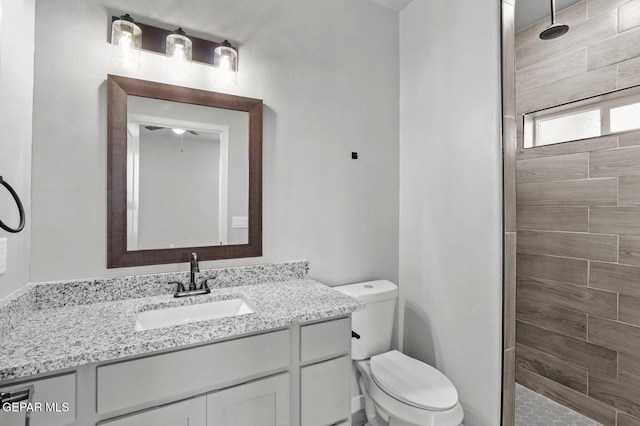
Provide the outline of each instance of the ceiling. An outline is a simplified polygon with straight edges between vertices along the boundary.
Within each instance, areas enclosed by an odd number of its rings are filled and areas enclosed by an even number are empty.
[[[518,31],[546,17],[550,16],[551,10],[550,0],[516,0],[515,17],[515,29]],[[560,11],[582,0],[556,0],[556,11]]]
[[[391,9],[398,11],[399,11],[401,10],[414,0],[373,0],[376,2]]]

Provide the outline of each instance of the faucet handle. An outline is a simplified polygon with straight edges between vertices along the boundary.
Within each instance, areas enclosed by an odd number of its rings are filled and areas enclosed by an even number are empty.
[[[208,282],[208,281],[213,280],[215,280],[216,277],[214,276],[215,277],[210,277],[203,280],[201,283],[200,289],[205,290],[205,289],[209,289]]]
[[[177,284],[177,288],[176,292],[184,292],[185,290],[184,284],[180,282],[176,281],[171,281],[167,284]]]

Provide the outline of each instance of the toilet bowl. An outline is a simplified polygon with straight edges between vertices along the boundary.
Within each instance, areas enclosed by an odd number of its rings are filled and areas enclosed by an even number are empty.
[[[455,387],[444,374],[433,367],[390,348],[393,319],[398,286],[388,281],[381,280],[340,286],[335,289],[363,301],[366,305],[365,310],[352,314],[352,329],[360,338],[352,338],[352,356],[359,374],[358,382],[365,400],[365,409],[369,426],[456,426],[461,424],[464,416]]]

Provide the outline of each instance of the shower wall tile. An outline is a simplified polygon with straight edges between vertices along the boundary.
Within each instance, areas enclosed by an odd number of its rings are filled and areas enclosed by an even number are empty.
[[[620,33],[636,27],[640,26],[640,0],[634,0],[621,5],[618,10],[618,32]]]
[[[582,313],[533,300],[524,298],[517,298],[517,320],[568,336],[586,340],[586,329],[587,315]]]
[[[588,232],[588,207],[557,207],[535,206],[523,206],[516,209],[516,225],[519,230],[537,230],[556,231],[579,232]]]
[[[516,156],[515,135],[516,131],[515,120],[509,117],[503,117],[504,158],[504,203],[505,207],[504,212],[504,220],[505,232],[516,232]]]
[[[596,262],[591,262],[589,274],[589,286],[624,294],[636,296],[640,296],[640,267],[629,266],[617,264]]]
[[[602,261],[615,262],[618,257],[618,235],[606,235],[590,233],[574,233],[518,230],[517,249],[519,253],[524,253],[576,258]]]
[[[622,412],[618,412],[617,415],[617,426],[640,426],[640,418],[634,417]]]
[[[587,46],[569,52],[569,53],[556,56],[549,59],[525,68],[518,72],[515,78],[516,89],[518,92],[581,74],[587,72]]]
[[[547,280],[523,276],[517,276],[517,296],[519,300],[524,298],[549,304],[559,308],[571,310],[577,313],[582,313],[615,320],[617,317],[618,294],[613,292]]]
[[[589,153],[579,153],[575,154],[549,157],[538,159],[525,160],[520,162],[517,169],[517,182],[522,183],[584,179],[588,179],[589,167]]]
[[[503,390],[502,388],[503,396],[502,426],[512,425],[514,424],[515,410],[515,357],[516,348],[511,348],[505,351],[504,355]]]
[[[640,175],[640,147],[629,147],[604,151],[591,152],[589,158],[589,178],[628,176]]]
[[[516,302],[516,233],[508,232],[505,235],[505,251],[504,274],[504,305],[503,320],[504,324],[503,331],[504,340],[503,344],[505,349],[511,349],[515,347]]]
[[[567,103],[615,90],[617,87],[617,65],[612,65],[607,67],[601,68],[530,89],[522,91],[518,94],[516,104],[516,114],[523,114]]]
[[[628,176],[624,177],[619,177],[619,205],[624,206],[640,206],[640,176]]]
[[[528,370],[582,393],[587,393],[587,386],[588,372],[587,368],[583,367],[530,347],[523,345],[516,345],[516,367]]]
[[[515,48],[518,49],[526,45],[539,40],[539,34],[551,24],[551,18],[549,16],[519,31],[515,35]],[[562,22],[568,25],[573,26],[586,20],[586,0],[582,0],[574,5],[557,12],[557,21]]]
[[[640,56],[640,28],[634,28],[602,41],[588,46],[588,70],[593,70]]]
[[[535,278],[539,278],[567,283],[582,285],[587,285],[588,271],[588,262],[584,260],[559,258],[560,257],[544,256],[518,253],[516,269],[517,275]]]
[[[608,149],[613,149],[618,147],[618,136],[614,135],[569,142],[530,148],[517,153],[517,161],[536,158],[547,157],[599,150]],[[640,145],[640,136],[638,142]]]
[[[616,411],[613,407],[558,383],[522,368],[516,368],[516,381],[521,384],[555,401],[589,417],[599,422],[605,426],[615,426],[616,416]]]
[[[549,25],[548,17],[516,34],[516,141],[520,143],[516,156],[517,188],[516,222],[518,247],[516,288],[517,346],[516,353],[517,381],[606,425],[627,426],[640,426],[640,131],[523,149],[523,113],[534,111],[640,84],[640,0],[586,0],[558,13],[558,21],[570,25],[569,33],[551,42],[540,41],[537,34]],[[586,158],[587,170],[582,169]]]
[[[631,146],[640,145],[640,131],[634,131],[630,132],[624,133],[619,136],[619,147],[626,147]],[[639,79],[637,84],[640,84],[640,59],[638,62],[638,71]],[[622,64],[621,67],[622,69]]]
[[[603,179],[588,179],[567,181],[551,182],[524,183],[517,185],[517,200],[518,206],[616,206],[618,198],[618,181],[614,178],[607,178]]]
[[[535,348],[562,359],[584,367],[591,371],[595,371],[615,377],[617,369],[617,355],[616,351],[606,347],[567,336],[522,322],[518,320],[516,331],[516,343]],[[591,317],[589,320],[589,327],[591,326]],[[589,328],[589,335],[591,336],[591,331]]]
[[[609,37],[616,35],[617,31],[617,10],[609,10],[608,12],[573,25],[567,34],[551,43],[546,40],[537,39],[522,47],[516,49],[516,70],[537,64],[553,56],[559,55],[592,44]]]
[[[589,215],[589,228],[590,232],[626,235],[640,235],[640,207],[591,207]]]
[[[595,344],[637,357],[640,357],[640,327],[633,326],[614,321],[593,317],[589,317],[588,322],[588,339]]]

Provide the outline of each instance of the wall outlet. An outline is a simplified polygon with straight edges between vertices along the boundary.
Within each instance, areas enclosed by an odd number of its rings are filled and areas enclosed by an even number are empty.
[[[248,228],[248,217],[237,216],[233,216],[232,219],[232,228]]]
[[[0,238],[0,275],[5,273],[6,272],[7,248],[7,238]]]

